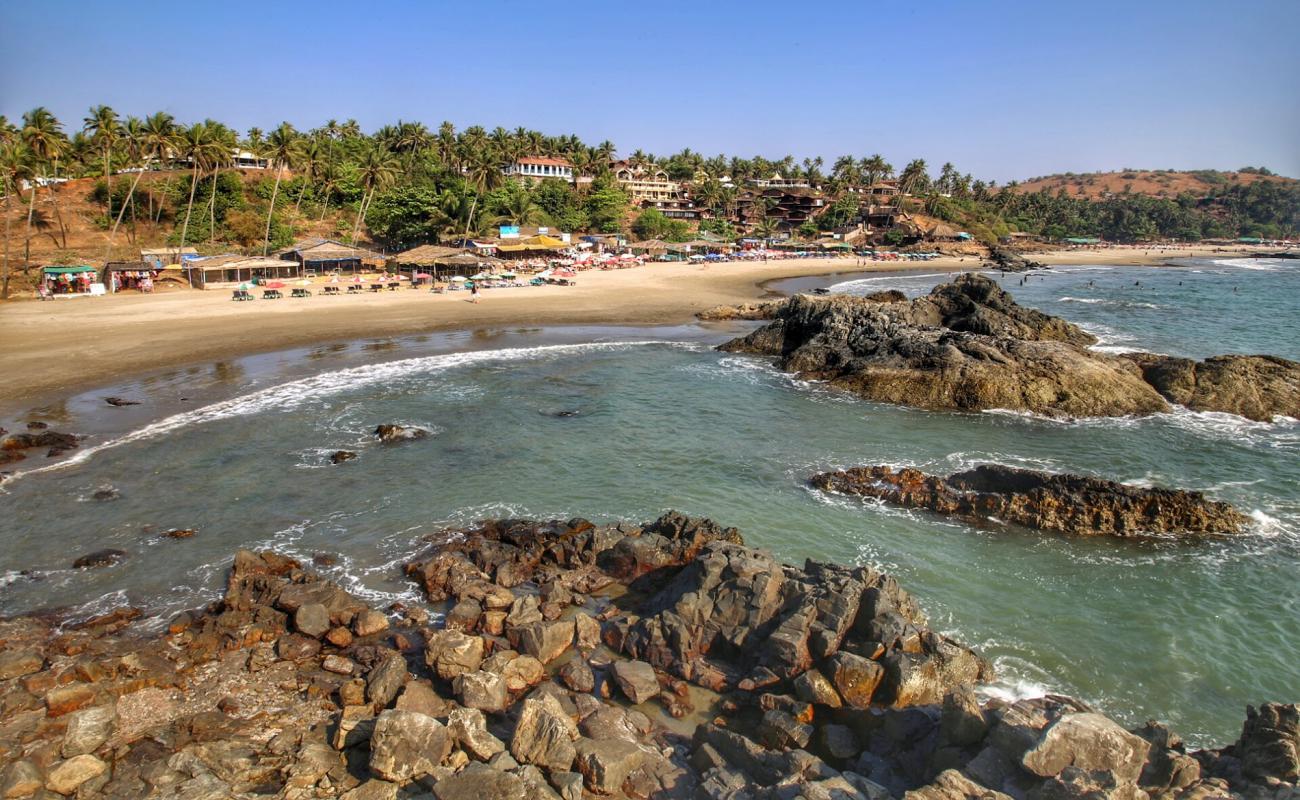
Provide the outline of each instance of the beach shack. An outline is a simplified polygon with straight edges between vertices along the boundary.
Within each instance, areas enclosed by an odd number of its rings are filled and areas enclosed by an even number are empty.
[[[356,247],[328,239],[308,239],[297,243],[290,247],[277,252],[276,256],[282,260],[295,262],[305,275],[316,275],[334,272],[356,273],[366,268],[382,268],[387,260],[384,255],[364,248]]]
[[[516,243],[497,245],[497,252],[502,258],[511,259],[530,258],[551,253],[556,253],[571,246],[562,240],[543,234],[539,234],[520,241]]]
[[[180,265],[186,259],[197,257],[197,250],[192,247],[166,247],[162,248],[140,249],[140,260],[155,265],[156,269],[160,270],[170,265]]]
[[[413,281],[435,280],[440,273],[439,265],[442,261],[468,251],[455,247],[427,244],[398,253],[390,258],[390,268],[399,273],[408,273]]]
[[[108,262],[103,269],[101,279],[110,294],[127,290],[136,290],[142,292],[151,292],[162,270],[155,262],[142,261],[116,261]]]
[[[97,276],[96,268],[86,265],[76,265],[72,266],[47,266],[42,269],[41,296],[63,297],[78,296],[89,296],[97,294],[104,294],[104,286],[96,280]]]
[[[190,283],[195,289],[227,288],[238,284],[302,278],[304,268],[296,262],[266,257],[250,257],[239,255],[222,255],[188,260],[185,272]]]

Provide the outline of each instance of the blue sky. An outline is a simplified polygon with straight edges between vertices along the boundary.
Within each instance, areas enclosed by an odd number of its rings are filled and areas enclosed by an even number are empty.
[[[283,119],[308,129],[332,117],[357,119],[366,131],[399,119],[538,129],[665,155],[686,146],[702,152],[776,157],[882,153],[898,167],[914,156],[1001,181],[1054,172],[1124,168],[1235,168],[1251,164],[1300,177],[1300,0],[1179,0],[971,2],[713,2],[601,3],[292,1],[0,0],[0,112],[13,120],[34,105],[46,105],[70,126],[79,126],[88,106],[103,102],[134,116],[164,109],[185,122],[211,116],[239,129],[273,127]]]

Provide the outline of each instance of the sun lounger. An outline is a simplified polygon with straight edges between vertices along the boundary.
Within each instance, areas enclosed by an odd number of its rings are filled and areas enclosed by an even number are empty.
[[[348,285],[348,293],[351,294],[358,293],[362,290],[362,286],[358,284]]]
[[[232,300],[237,301],[246,301],[254,299],[253,295],[245,290],[237,289],[233,291]]]
[[[304,298],[312,296],[312,292],[310,290],[303,288],[294,288],[291,293],[291,296],[295,298]]]
[[[263,291],[262,295],[262,299],[281,299],[282,295],[280,291],[276,289],[268,289]]]
[[[331,285],[325,286],[323,291],[324,295],[329,296],[335,296],[341,294],[340,287]]]

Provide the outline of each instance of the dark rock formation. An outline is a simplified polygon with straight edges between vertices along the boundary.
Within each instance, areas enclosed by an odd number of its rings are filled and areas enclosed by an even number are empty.
[[[1240,741],[1220,751],[1188,752],[1176,734],[1153,722],[1131,732],[1077,701],[1061,697],[979,704],[968,683],[987,676],[974,653],[925,629],[915,603],[891,579],[872,570],[810,563],[796,569],[740,544],[736,530],[672,513],[649,525],[498,521],[447,534],[411,565],[411,573],[437,596],[458,601],[441,627],[415,602],[387,616],[283,555],[237,552],[221,601],[174,617],[161,635],[131,628],[140,610],[123,609],[82,621],[46,614],[0,619],[0,797],[395,799],[400,795],[456,800],[590,797],[731,800],[936,798],[1128,798],[1295,797],[1298,706],[1251,707]],[[602,631],[613,649],[562,662],[557,682],[515,640],[560,631],[569,627],[572,646],[591,651]],[[700,721],[685,721],[693,690],[673,676],[687,663],[706,684],[714,672],[735,677]],[[652,654],[668,668],[635,657],[630,649]],[[669,551],[655,559],[636,539]],[[615,580],[602,562],[632,577]]]
[[[108,404],[117,407],[131,406],[141,404],[137,401],[134,401],[118,397],[107,397],[104,401]]]
[[[382,443],[388,444],[422,439],[430,436],[429,431],[416,427],[408,427],[392,424],[381,424],[375,429],[374,434]]]
[[[1048,265],[1027,259],[1021,254],[1007,248],[994,246],[990,248],[988,265],[992,268],[1007,272],[1022,272],[1039,269],[1046,269]]]
[[[1048,473],[996,465],[984,465],[943,478],[908,468],[896,470],[886,466],[863,467],[815,475],[811,485],[822,490],[881,499],[891,504],[980,521],[992,518],[1032,528],[1088,535],[1131,536],[1149,534],[1210,533],[1238,533],[1249,521],[1229,504],[1208,500],[1200,492],[1155,488],[1140,488],[1084,476]]]
[[[1211,411],[1231,413],[1259,421],[1270,421],[1276,416],[1300,417],[1300,363],[1273,356],[1261,355],[1227,355],[1211,357],[1202,361],[1143,353],[1129,353],[1122,356],[1137,365],[1143,378],[1168,400],[1196,411]]]
[[[698,319],[706,321],[758,320],[772,320],[779,308],[784,304],[785,300],[768,300],[741,304],[736,306],[718,306],[707,309],[697,314]]]
[[[356,459],[358,455],[356,452],[340,450],[333,453],[330,457],[330,462],[335,465]]]
[[[791,298],[771,324],[722,346],[721,350],[778,356],[780,367],[810,379],[824,380],[873,400],[939,410],[978,410],[1000,408],[1064,416],[1103,416],[1152,413],[1168,409],[1164,399],[1129,369],[1127,363],[1085,350],[1095,339],[1072,324],[1018,305],[988,277],[965,274],[952,282],[936,287],[930,295],[905,303],[884,304],[847,296]]]
[[[14,452],[37,448],[48,448],[47,456],[54,457],[77,447],[81,439],[79,436],[48,430],[44,423],[28,423],[29,432],[12,434],[0,441],[0,451]],[[40,428],[32,428],[32,424],[38,424]],[[17,457],[8,460],[19,460]]]
[[[128,555],[122,550],[109,548],[92,552],[77,558],[73,563],[73,568],[86,568],[110,566],[124,560]]]

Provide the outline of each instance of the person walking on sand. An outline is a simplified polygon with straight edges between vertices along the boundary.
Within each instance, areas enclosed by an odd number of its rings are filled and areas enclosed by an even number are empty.
[[[480,300],[480,292],[477,283],[471,283],[471,293],[470,302],[474,304],[478,304]]]

